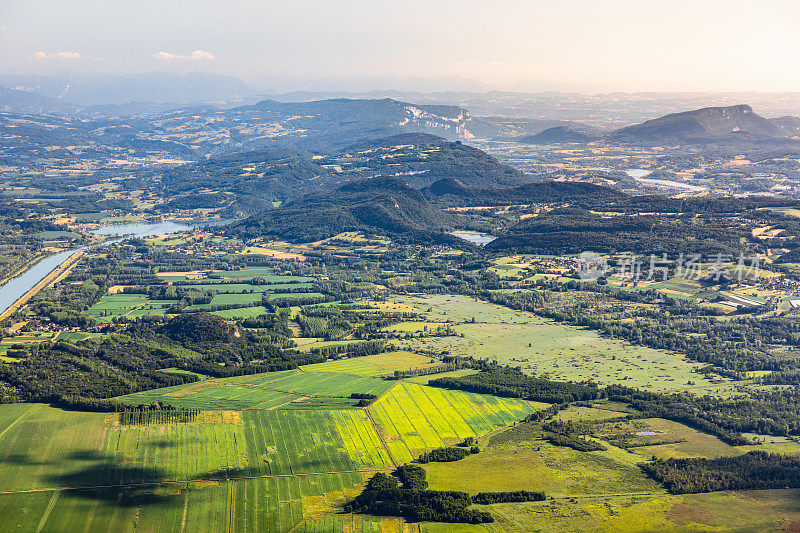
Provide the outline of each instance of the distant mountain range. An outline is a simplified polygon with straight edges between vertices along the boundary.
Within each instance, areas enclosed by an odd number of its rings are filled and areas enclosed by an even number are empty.
[[[791,116],[769,119],[756,114],[748,104],[723,107],[711,107],[671,114],[619,129],[604,134],[594,133],[579,125],[560,126],[548,129],[534,135],[516,137],[515,141],[530,144],[584,143],[601,140],[612,142],[648,145],[665,144],[712,144],[749,143],[784,143],[796,141],[800,131],[800,118]]]
[[[166,150],[182,158],[197,159],[240,152],[278,148],[318,151],[328,153],[341,150],[355,144],[406,133],[428,133],[452,140],[462,139],[471,136],[465,125],[469,122],[469,114],[460,107],[439,105],[421,106],[389,99],[377,100],[358,100],[340,99],[298,103],[284,103],[267,100],[254,104],[225,109],[212,106],[200,106],[135,117],[89,118],[39,114],[46,103],[13,90],[5,93],[9,98],[24,100],[31,113],[0,114],[0,133],[8,133],[10,148],[16,148],[15,154],[34,154],[29,150],[44,150],[44,146],[93,146],[96,151],[100,146]]]
[[[121,75],[79,73],[75,72],[63,72],[45,76],[0,74],[0,86],[49,98],[52,105],[69,109],[76,106],[127,104],[133,102],[156,104],[173,103],[182,106],[193,103],[203,103],[239,99],[256,94],[258,90],[237,78],[198,72],[193,72],[182,74],[155,72]],[[0,105],[6,103],[0,99]]]
[[[287,103],[265,100],[255,104],[225,109],[209,107],[183,109],[139,120],[134,123],[142,136],[191,145],[205,154],[214,155],[255,150],[276,146],[327,151],[339,150],[356,143],[404,133],[429,133],[453,140],[470,136],[465,126],[469,118],[466,110],[453,106],[421,106],[389,99],[370,100],[334,99],[299,103]]]

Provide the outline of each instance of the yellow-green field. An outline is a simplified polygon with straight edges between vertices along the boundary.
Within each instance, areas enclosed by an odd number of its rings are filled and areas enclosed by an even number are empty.
[[[394,351],[380,354],[354,358],[350,358],[302,366],[304,370],[311,372],[330,372],[364,376],[378,376],[392,373],[396,370],[410,370],[432,366],[431,358],[406,351]]]
[[[483,435],[520,420],[529,414],[547,406],[532,402],[442,389],[401,382],[367,409],[397,463],[410,461],[426,449],[439,447],[454,443],[467,437]]]

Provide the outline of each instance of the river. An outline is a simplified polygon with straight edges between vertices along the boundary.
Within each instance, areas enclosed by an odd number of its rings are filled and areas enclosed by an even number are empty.
[[[96,235],[117,236],[125,237],[101,243],[56,253],[41,260],[23,273],[4,284],[0,289],[0,315],[4,312],[38,283],[52,272],[77,251],[89,249],[121,241],[125,238],[142,237],[182,232],[191,229],[191,225],[166,221],[161,223],[149,224],[123,224],[106,226],[91,232]]]
[[[625,171],[627,175],[633,178],[638,182],[646,184],[656,185],[681,189],[693,192],[701,192],[707,190],[706,187],[688,184],[686,183],[669,180],[657,179],[650,179],[645,177],[653,173],[651,171],[640,169],[632,169]]]
[[[468,241],[482,246],[491,242],[497,238],[493,236],[488,234],[476,232],[458,231],[454,231],[452,235]]]

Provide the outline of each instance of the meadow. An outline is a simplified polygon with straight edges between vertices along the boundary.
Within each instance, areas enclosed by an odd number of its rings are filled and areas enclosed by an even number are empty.
[[[501,530],[510,525],[517,530],[547,533],[604,531],[619,533],[632,533],[646,531],[685,533],[703,532],[790,532],[800,519],[799,491],[795,490],[773,490],[771,491],[724,492],[678,496],[668,495],[616,495],[573,497],[551,500],[546,503],[498,504],[483,507],[495,516],[496,522],[493,526]],[[421,531],[431,533],[450,531],[446,526],[438,524],[422,524]]]
[[[689,390],[696,393],[732,394],[736,390],[731,382],[724,381],[713,383],[704,375],[695,371],[700,365],[689,361],[682,355],[640,346],[631,345],[619,340],[604,338],[594,331],[560,324],[528,313],[512,310],[464,296],[446,295],[435,295],[423,297],[394,297],[395,301],[410,306],[427,315],[429,321],[451,321],[455,331],[462,336],[416,338],[401,345],[412,347],[449,351],[454,354],[493,359],[505,364],[520,366],[527,373],[559,381],[575,381],[592,380],[600,384],[618,383],[651,391],[668,391]]]

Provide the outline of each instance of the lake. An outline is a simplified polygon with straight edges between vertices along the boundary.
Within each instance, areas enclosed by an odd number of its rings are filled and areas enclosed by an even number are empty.
[[[189,230],[192,226],[187,224],[168,221],[151,224],[134,223],[122,224],[116,224],[105,226],[91,232],[96,235],[119,236],[132,236],[141,237],[170,234],[171,233],[177,233]]]
[[[653,173],[651,171],[640,169],[632,169],[625,171],[627,175],[634,178],[638,182],[646,184],[656,185],[681,189],[693,192],[701,192],[706,190],[706,187],[693,185],[677,181],[658,179],[649,179],[645,177]]]
[[[20,275],[10,280],[0,288],[0,314],[4,312],[19,299],[78,250],[83,250],[125,240],[121,238],[102,243],[60,252],[44,258]],[[134,237],[142,237],[182,232],[191,229],[192,225],[166,221],[152,224],[123,224],[106,226],[91,232],[98,235]]]
[[[456,231],[451,234],[465,240],[482,246],[491,242],[497,238],[494,236],[477,232]]]

